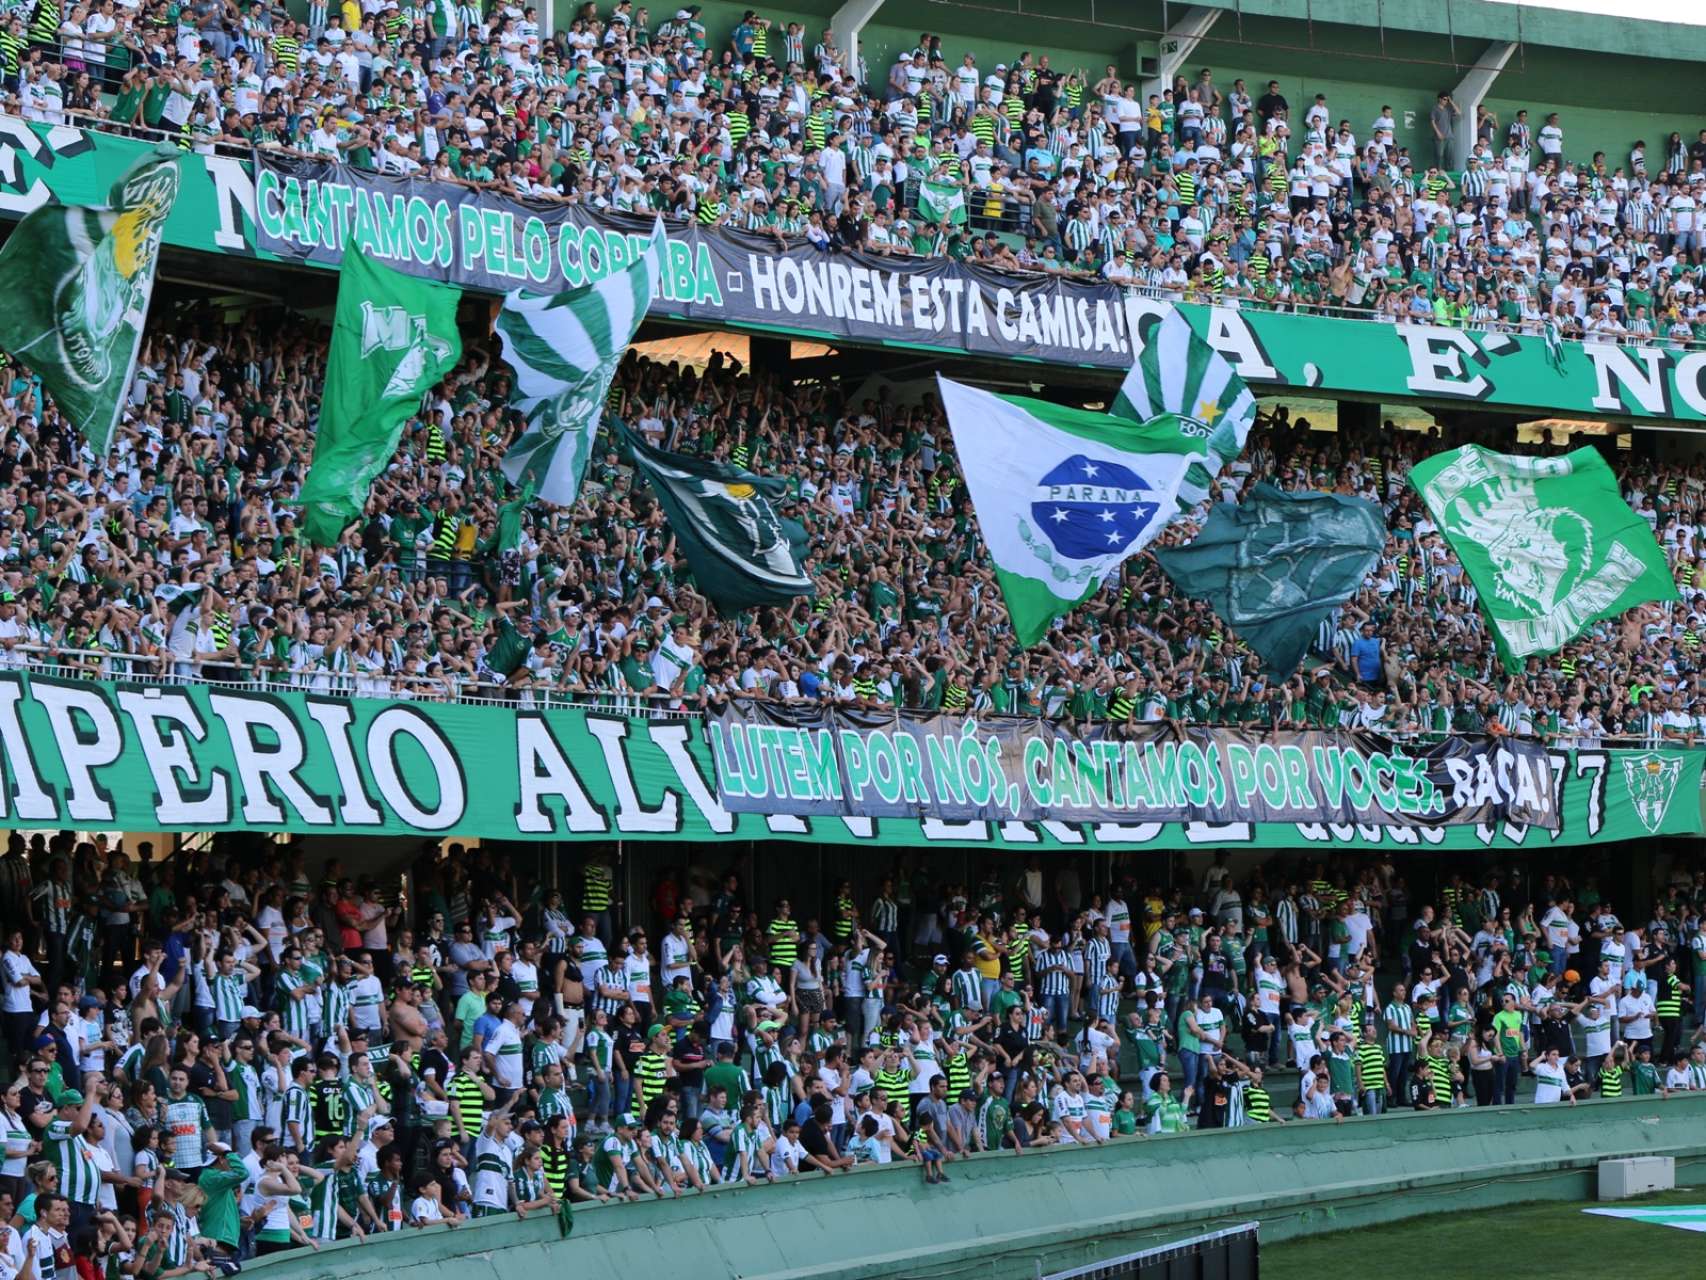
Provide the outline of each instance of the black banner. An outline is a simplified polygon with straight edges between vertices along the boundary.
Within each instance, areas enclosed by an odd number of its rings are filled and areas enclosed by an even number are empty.
[[[1126,291],[1116,285],[1044,275],[1017,275],[951,260],[824,252],[801,240],[783,247],[774,236],[668,220],[669,254],[653,314],[721,325],[742,325],[850,340],[1124,370],[1132,364]],[[559,292],[601,278],[641,253],[653,220],[649,215],[609,214],[552,201],[506,197],[422,178],[379,175],[348,166],[261,150],[255,154],[256,243],[263,255],[335,266],[348,242],[407,274],[486,292]]]
[[[1559,824],[1548,752],[1538,742],[1455,736],[1433,744],[1401,744],[1378,734],[1340,731],[1253,732],[1228,728],[1178,728],[1165,721],[1135,726],[1092,725],[1076,732],[1052,721],[1008,716],[963,719],[942,714],[788,706],[743,700],[726,702],[706,719],[721,803],[727,811],[818,817],[914,817],[947,821],[1289,823],[1437,826],[1510,822],[1556,830]]]

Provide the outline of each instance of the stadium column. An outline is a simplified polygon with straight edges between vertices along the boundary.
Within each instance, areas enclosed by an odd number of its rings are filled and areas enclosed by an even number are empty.
[[[757,376],[775,376],[786,382],[791,381],[791,340],[786,338],[763,337],[754,334],[750,339],[750,369]]]
[[[843,53],[845,66],[857,67],[859,55],[859,37],[864,27],[881,6],[882,0],[847,0],[834,13],[830,21],[830,28]]]
[[[1219,17],[1221,10],[1192,5],[1158,40],[1159,56],[1155,78],[1144,82],[1140,99],[1146,103],[1150,94],[1159,94],[1172,85],[1174,79]]]
[[[1508,42],[1495,42],[1490,44],[1456,88],[1453,97],[1460,114],[1454,134],[1450,163],[1455,171],[1463,171],[1475,144],[1477,110],[1516,49],[1516,44]]]

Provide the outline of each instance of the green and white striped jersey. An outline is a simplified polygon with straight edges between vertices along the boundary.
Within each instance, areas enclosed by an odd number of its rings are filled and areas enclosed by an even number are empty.
[[[59,1172],[59,1191],[73,1202],[86,1205],[95,1204],[100,1186],[100,1171],[82,1134],[73,1134],[71,1123],[61,1118],[50,1122],[44,1136],[45,1154]]]
[[[509,1186],[514,1175],[512,1151],[506,1143],[482,1135],[474,1142],[473,1193],[475,1204],[490,1209],[501,1211],[509,1209]]]

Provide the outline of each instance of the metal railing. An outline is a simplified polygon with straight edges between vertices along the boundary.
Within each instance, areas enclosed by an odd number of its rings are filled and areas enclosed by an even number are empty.
[[[623,712],[658,719],[682,719],[699,714],[702,701],[663,691],[552,685],[511,680],[499,683],[459,672],[435,677],[396,672],[374,674],[321,667],[291,667],[266,660],[243,663],[194,654],[189,660],[170,653],[127,653],[106,649],[60,648],[22,644],[0,651],[0,672],[19,671],[49,676],[168,686],[203,686],[231,690],[311,693],[321,696],[500,706],[533,710],[565,708]]]
[[[817,706],[822,699],[788,699],[764,694],[715,692],[687,697],[665,691],[596,688],[483,680],[460,673],[437,677],[395,673],[373,675],[315,667],[289,667],[266,662],[242,664],[196,656],[186,660],[170,653],[133,654],[104,649],[59,648],[24,644],[0,650],[0,673],[19,671],[43,675],[172,687],[199,686],[255,692],[302,692],[323,696],[496,706],[530,710],[571,709],[615,711],[651,719],[678,720],[698,718],[714,705],[730,701]],[[1519,734],[1493,729],[1507,737],[1587,750],[1611,747],[1706,748],[1706,743],[1654,735],[1564,732]],[[1452,734],[1443,731],[1397,728],[1370,730],[1399,742],[1436,742]],[[879,706],[892,711],[896,721],[910,708],[884,701]],[[1278,730],[1265,726],[1247,726],[1240,731],[1258,736]],[[1179,728],[1234,727],[1175,721]]]

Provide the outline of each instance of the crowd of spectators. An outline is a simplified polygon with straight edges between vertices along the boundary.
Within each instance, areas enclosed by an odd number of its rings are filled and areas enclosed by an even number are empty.
[[[32,1280],[69,1272],[161,1277],[230,1271],[253,1255],[512,1212],[523,1215],[907,1163],[934,1185],[969,1155],[1124,1142],[1195,1129],[1344,1119],[1383,1112],[1669,1094],[1706,1088],[1706,1042],[1696,997],[1706,979],[1706,872],[1678,870],[1645,905],[1614,902],[1594,878],[1484,865],[1472,880],[1428,866],[1426,891],[1379,855],[1234,865],[1226,854],[1153,883],[1132,864],[1092,890],[1077,859],[991,859],[974,885],[907,855],[860,895],[851,881],[824,884],[822,902],[757,901],[736,873],[708,864],[660,873],[644,890],[599,851],[586,856],[565,892],[517,873],[504,853],[430,845],[401,880],[352,879],[336,859],[311,873],[299,848],[241,857],[205,848],[164,857],[66,833],[12,838],[0,860],[0,1000],[11,1075],[0,1099],[0,1273]]]
[[[412,423],[362,518],[330,549],[306,546],[292,504],[311,450],[325,340],[310,321],[255,311],[237,320],[192,309],[145,339],[131,405],[110,458],[99,464],[15,364],[0,379],[0,661],[76,673],[251,681],[367,696],[593,702],[636,710],[690,710],[727,695],[1034,714],[1121,723],[1160,719],[1248,726],[1356,726],[1398,734],[1503,731],[1588,746],[1619,739],[1693,744],[1706,722],[1700,664],[1706,469],[1612,450],[1626,496],[1667,550],[1683,599],[1598,623],[1574,643],[1510,676],[1499,667],[1472,589],[1404,478],[1411,463],[1458,440],[1400,430],[1318,432],[1282,407],[1259,417],[1244,454],[1222,474],[1224,498],[1257,480],[1366,495],[1385,507],[1391,539],[1363,588],[1322,626],[1303,670],[1276,681],[1203,603],[1184,596],[1142,555],[1029,650],[1015,644],[935,400],[885,388],[870,398],[834,383],[795,386],[715,354],[702,369],[629,357],[613,388],[612,409],[650,439],[787,478],[784,512],[807,527],[815,598],[726,614],[701,597],[656,503],[612,442],[601,440],[574,508],[515,504],[497,465],[516,428],[506,369],[478,344]],[[1198,520],[1181,519],[1164,539],[1189,540]]]
[[[852,64],[831,34],[749,12],[732,30],[708,33],[698,9],[581,6],[559,32],[544,31],[537,7],[456,2],[310,4],[305,22],[268,3],[35,0],[0,35],[9,107],[34,120],[81,119],[173,138],[186,147],[282,148],[394,174],[419,173],[496,192],[808,237],[826,248],[975,257],[1008,269],[1089,274],[1171,295],[1538,331],[1547,326],[1594,341],[1694,341],[1704,323],[1700,244],[1706,212],[1706,135],[1632,138],[1617,153],[1570,151],[1563,114],[1541,107],[1503,119],[1483,105],[1467,120],[1453,98],[1385,105],[1373,119],[1347,118],[1322,95],[1292,103],[1278,83],[1221,82],[1208,67],[1153,94],[1109,63],[1098,76],[1026,50],[986,67],[926,31],[884,71]],[[918,212],[921,182],[958,188],[971,219],[936,222]],[[1398,140],[1397,117],[1426,112],[1432,154],[1415,155]]]

